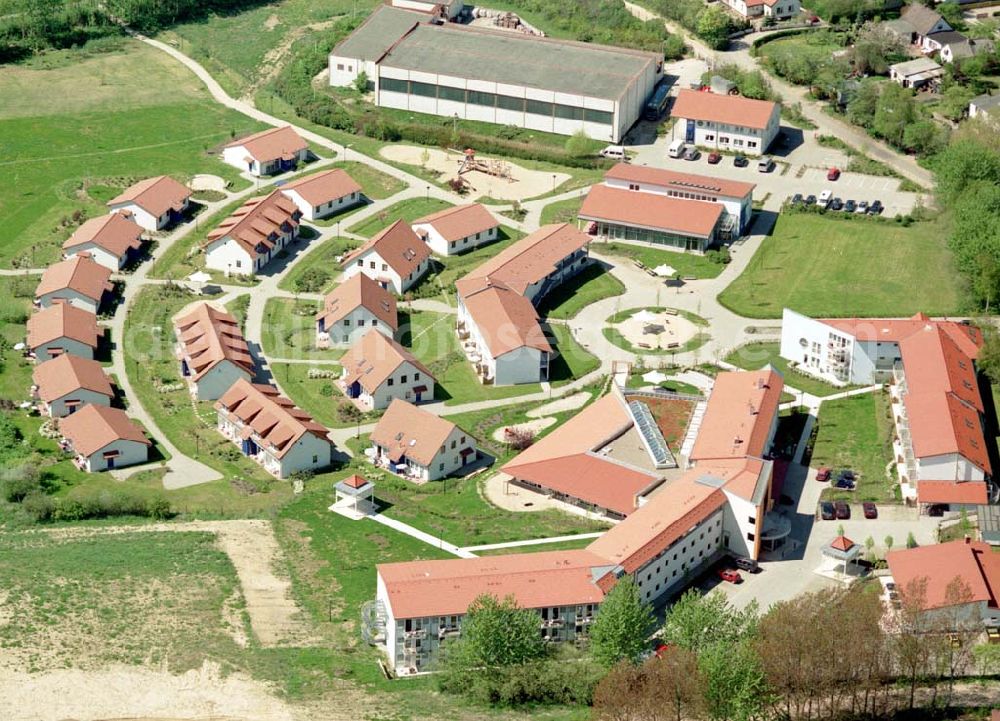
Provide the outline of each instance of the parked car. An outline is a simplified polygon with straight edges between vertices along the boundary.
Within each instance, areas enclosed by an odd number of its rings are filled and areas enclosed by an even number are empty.
[[[834,520],[836,517],[836,511],[833,503],[829,502],[823,502],[820,504],[821,516],[822,520]]]
[[[852,482],[853,484],[857,479],[856,475],[853,470],[849,469],[842,469],[838,475],[838,479],[845,480]]]
[[[877,199],[870,204],[868,211],[868,213],[874,215],[878,215],[882,213],[884,209],[882,203]]]
[[[866,519],[875,519],[878,517],[878,513],[876,505],[874,502],[863,502],[863,514]]]
[[[816,480],[820,482],[826,482],[830,480],[832,473],[831,469],[827,467],[820,467],[817,472],[816,476]]]
[[[683,156],[685,160],[692,161],[697,160],[700,156],[700,152],[697,148],[693,147],[688,147],[685,151]]]
[[[838,478],[833,484],[835,488],[849,490],[854,490],[855,486],[855,482],[844,478]]]
[[[832,167],[828,170],[827,177],[826,175],[828,181],[836,181],[840,176],[841,172],[837,167]]]
[[[727,569],[723,568],[718,570],[718,576],[724,581],[735,584],[740,584],[743,580],[741,574],[737,571],[733,569]]]
[[[791,205],[799,205],[803,204],[804,200],[802,193],[796,193],[791,199]]]
[[[808,206],[815,205],[817,202],[817,198],[814,194],[809,194],[805,199],[805,204]]]
[[[858,202],[856,212],[864,214],[868,212],[869,205],[868,201],[863,200]]]
[[[600,151],[599,155],[602,157],[623,162],[629,162],[629,158],[625,151],[624,147],[619,145],[609,145]]]
[[[758,562],[752,559],[740,556],[733,556],[732,559],[733,564],[739,569],[751,573],[759,573],[761,569],[760,568]]]
[[[820,206],[826,208],[832,198],[832,191],[827,189],[827,190],[822,191],[817,201]]]
[[[722,157],[720,153],[716,152],[711,152],[706,159],[709,164],[717,164],[721,162]]]
[[[929,507],[928,511],[928,515],[932,517],[943,517],[947,509],[947,505],[943,504],[934,504]]]
[[[852,199],[848,199],[844,205],[844,211],[850,213],[856,212],[857,207],[856,202]]]
[[[834,211],[839,211],[843,209],[843,201],[838,197],[834,197],[830,202],[828,208]]]
[[[746,167],[749,163],[748,159],[743,155],[737,155],[734,159],[733,163],[735,167]]]
[[[774,168],[774,164],[772,159],[768,156],[762,156],[758,161],[758,172],[765,173],[769,173]]]
[[[835,501],[834,506],[836,519],[841,520],[850,519],[851,516],[850,507],[845,501]]]

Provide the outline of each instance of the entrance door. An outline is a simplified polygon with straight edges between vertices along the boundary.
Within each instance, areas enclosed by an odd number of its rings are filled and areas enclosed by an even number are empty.
[[[114,457],[110,457],[106,459],[107,470],[113,470],[115,467],[115,459]]]

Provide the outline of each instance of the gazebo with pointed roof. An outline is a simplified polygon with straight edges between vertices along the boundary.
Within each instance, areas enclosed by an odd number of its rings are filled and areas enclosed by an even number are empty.
[[[362,476],[354,474],[335,484],[335,504],[330,508],[340,511],[354,511],[350,516],[359,519],[375,510],[374,494],[375,484]]]
[[[836,559],[844,562],[844,574],[847,575],[847,563],[854,562],[861,552],[862,547],[841,533],[829,543],[822,547],[822,551],[823,555]]]

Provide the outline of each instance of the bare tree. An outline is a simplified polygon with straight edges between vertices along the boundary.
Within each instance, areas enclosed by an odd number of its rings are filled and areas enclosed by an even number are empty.
[[[643,718],[652,721],[678,721],[700,718],[704,712],[704,679],[699,670],[697,656],[692,652],[676,647],[669,647],[661,652],[660,658],[652,657],[641,667],[648,680],[646,686],[650,692],[647,696],[647,703],[643,708]]]
[[[894,615],[894,640],[893,646],[895,662],[900,675],[906,678],[909,684],[909,708],[914,709],[915,693],[918,679],[928,671],[933,654],[934,639],[929,632],[929,617],[926,612],[928,578],[922,577],[912,580],[899,589],[900,604]]]
[[[648,685],[648,677],[642,667],[637,667],[628,662],[622,662],[611,669],[608,673],[596,686],[593,697],[593,718],[599,721],[641,721],[647,706],[646,698],[649,692]]]

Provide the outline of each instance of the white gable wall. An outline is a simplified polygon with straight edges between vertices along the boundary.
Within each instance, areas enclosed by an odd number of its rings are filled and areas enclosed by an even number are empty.
[[[99,450],[87,458],[85,467],[88,472],[100,472],[108,469],[108,460],[104,457],[105,453],[119,453],[114,459],[114,467],[119,468],[144,463],[148,460],[148,446],[135,441],[119,439]]]
[[[81,409],[84,405],[91,404],[105,406],[110,406],[110,397],[87,389],[78,389],[73,392],[52,401],[46,404],[46,411],[50,418],[61,418],[70,415],[74,412]],[[67,405],[67,401],[76,401],[76,403]]]
[[[411,226],[420,237],[425,237],[428,245],[433,252],[439,255],[446,256],[452,255],[467,251],[494,240],[498,237],[498,226],[476,234],[452,241],[446,240],[431,223],[422,223]]]
[[[69,354],[83,358],[89,359],[93,359],[94,353],[94,349],[86,344],[70,338],[63,337],[41,345],[34,350],[36,357],[36,363],[40,363],[57,357],[64,354]]]
[[[124,265],[126,258],[124,254],[120,259],[105,249],[90,242],[87,242],[74,247],[62,255],[66,259],[71,259],[82,253],[87,254],[96,262],[100,265],[116,272]]]
[[[198,399],[203,400],[218,400],[235,382],[241,378],[252,381],[252,375],[244,368],[226,359],[221,361],[197,380],[192,383],[192,387]]]
[[[329,200],[315,207],[303,198],[296,189],[282,189],[282,193],[294,202],[306,220],[313,220],[325,217],[362,202],[362,193],[356,192]]]
[[[38,297],[38,301],[41,308],[46,309],[59,302],[66,302],[74,306],[96,314],[99,308],[100,302],[86,297],[74,290],[68,289],[61,290],[46,294]]]
[[[330,346],[349,346],[360,340],[371,328],[375,328],[388,338],[394,338],[393,328],[379,320],[374,314],[367,309],[359,306],[341,320],[336,322],[332,327],[320,332],[317,320],[317,341],[327,341]]]

